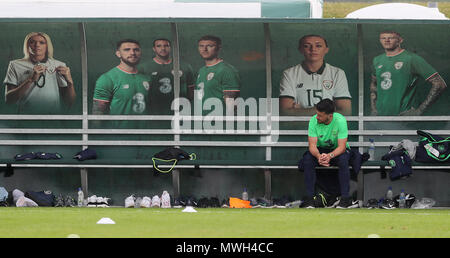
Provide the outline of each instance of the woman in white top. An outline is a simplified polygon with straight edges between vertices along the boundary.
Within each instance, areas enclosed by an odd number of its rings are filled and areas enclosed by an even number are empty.
[[[302,37],[299,41],[299,51],[306,57],[302,63],[287,69],[283,73],[280,84],[280,106],[282,114],[287,115],[311,115],[315,114],[315,110],[314,106],[323,99],[329,99],[334,100],[336,107],[336,111],[344,115],[351,115],[351,96],[349,92],[347,79],[344,70],[324,62],[324,58],[329,50],[327,42],[322,36],[316,35],[309,35]]]
[[[53,58],[53,46],[50,38],[47,34],[40,32],[31,32],[25,37],[23,46],[24,58],[10,61],[4,82],[5,86],[5,99],[7,104],[17,104],[19,113],[39,113],[43,114],[60,113],[61,109],[60,98],[69,107],[74,103],[76,96],[70,70],[64,63]]]

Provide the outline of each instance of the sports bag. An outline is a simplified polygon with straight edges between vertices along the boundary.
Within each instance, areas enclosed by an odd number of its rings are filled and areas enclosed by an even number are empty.
[[[450,137],[444,138],[421,130],[417,130],[417,134],[422,137],[416,150],[416,155],[415,160],[419,162],[450,162]]]
[[[194,153],[189,154],[185,151],[179,148],[171,147],[155,154],[152,158],[153,163],[153,167],[158,171],[162,173],[167,173],[173,170],[179,160],[195,160],[196,158],[196,154]],[[162,170],[158,168],[157,161],[163,162],[166,163],[172,163],[172,167],[167,170]]]
[[[389,175],[391,180],[395,180],[401,178],[410,176],[412,173],[412,160],[404,149],[400,149],[395,151],[391,151],[383,156],[382,157],[381,159],[389,162],[389,164],[391,167],[391,171]]]
[[[52,192],[47,190],[48,191],[33,192],[35,191],[27,191],[24,196],[32,200],[36,203],[38,204],[38,206],[50,207],[54,206],[55,201],[55,197],[53,193]]]

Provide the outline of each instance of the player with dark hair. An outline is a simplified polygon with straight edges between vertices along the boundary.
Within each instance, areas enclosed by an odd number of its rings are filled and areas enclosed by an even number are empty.
[[[159,38],[153,41],[153,49],[155,56],[150,60],[138,65],[139,72],[152,77],[152,83],[150,91],[150,114],[174,114],[171,110],[171,105],[174,98],[174,73],[171,52],[171,44],[170,40],[163,38]],[[180,97],[186,97],[193,98],[187,94],[192,92],[195,85],[195,79],[192,67],[184,62],[180,62],[179,76],[180,78]]]
[[[402,48],[401,45],[403,39],[399,33],[394,31],[385,31],[380,33],[379,38],[380,44],[386,52],[373,59],[373,69],[372,80],[370,85],[371,115],[421,115],[429,106],[433,104],[447,87],[444,81],[435,69],[430,65],[421,57]],[[418,78],[422,78],[431,84],[431,88],[428,94],[421,104],[414,108],[417,97],[418,83]]]
[[[93,100],[93,114],[100,114],[123,115],[141,115],[148,114],[148,107],[149,103],[148,98],[150,88],[151,78],[139,73],[137,67],[141,57],[141,48],[138,41],[131,39],[126,39],[118,42],[115,54],[119,59],[121,63],[99,77],[96,83]],[[127,121],[119,121],[121,128]]]
[[[347,142],[348,134],[347,122],[344,116],[339,113],[335,112],[336,108],[334,102],[329,99],[324,99],[315,105],[316,113],[309,121],[308,134],[308,140],[309,146],[308,151],[304,154],[302,162],[303,162],[304,175],[306,188],[306,198],[302,207],[315,208],[313,199],[315,195],[316,177],[316,165],[328,167],[334,165],[339,167],[338,178],[338,182],[340,190],[341,198],[338,208],[348,208],[351,204],[351,200],[349,194],[350,187],[349,152],[350,147]]]
[[[306,35],[299,39],[299,43],[298,50],[304,55],[304,59],[302,63],[287,69],[283,73],[280,83],[280,108],[283,115],[311,115],[315,113],[314,105],[323,99],[331,99],[335,101],[338,112],[345,115],[351,115],[351,96],[349,92],[347,79],[344,71],[325,62],[324,57],[329,51],[328,43],[325,38],[319,35]]]

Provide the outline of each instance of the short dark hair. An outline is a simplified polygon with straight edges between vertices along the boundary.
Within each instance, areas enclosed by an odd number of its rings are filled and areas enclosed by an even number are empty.
[[[318,37],[324,40],[326,48],[327,46],[328,48],[328,44],[326,39],[322,36],[321,35],[309,34],[310,35],[306,35],[300,38],[298,44],[298,48],[300,49],[303,43],[303,42],[306,38],[313,37]]]
[[[334,113],[336,109],[334,101],[330,99],[323,99],[315,105],[315,107],[317,110],[317,111],[326,113],[327,114],[332,114]]]
[[[214,41],[217,45],[220,48],[222,44],[221,38],[217,37],[218,36],[209,35],[205,35],[201,37],[198,41],[198,43],[201,41],[207,40]]]
[[[394,34],[401,38],[402,38],[402,37],[399,32],[391,30],[385,30],[381,32],[380,31],[379,35],[384,34]]]
[[[169,42],[169,46],[171,46],[171,41],[169,39],[165,38],[158,38],[157,40],[156,38],[153,42],[153,47],[155,47],[156,40],[157,41],[165,41]]]
[[[140,44],[137,40],[131,39],[123,39],[119,41],[118,41],[116,45],[116,50],[119,50],[122,44],[125,43],[134,43],[138,45],[140,48]]]

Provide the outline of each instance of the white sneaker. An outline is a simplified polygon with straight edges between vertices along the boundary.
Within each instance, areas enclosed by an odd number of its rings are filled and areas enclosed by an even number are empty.
[[[161,207],[164,208],[171,208],[170,197],[169,193],[167,191],[163,191],[163,193],[161,197]]]
[[[135,204],[135,200],[134,202],[135,198],[134,195],[132,195],[128,197],[125,200],[125,207],[128,208],[134,208]]]
[[[24,196],[24,193],[21,191],[17,189],[16,189],[12,191],[13,199],[14,203],[18,203],[16,202],[20,199],[19,198]]]
[[[101,207],[106,208],[104,207],[109,207],[108,203],[108,199],[110,198],[102,197],[97,197],[96,199],[96,203],[97,207]]]
[[[161,200],[160,200],[159,196],[155,195],[156,196],[153,196],[151,203],[151,207],[160,207]]]
[[[142,208],[150,208],[151,206],[151,199],[149,197],[145,196],[142,199],[140,206]]]
[[[18,207],[38,207],[38,204],[36,203],[32,200],[24,196],[20,196],[17,200],[16,205]]]
[[[88,202],[87,207],[97,207],[97,196],[95,195],[90,196],[92,197],[88,197]]]

